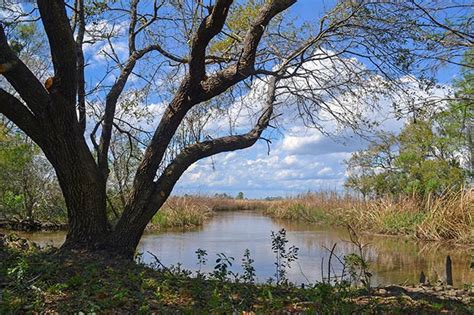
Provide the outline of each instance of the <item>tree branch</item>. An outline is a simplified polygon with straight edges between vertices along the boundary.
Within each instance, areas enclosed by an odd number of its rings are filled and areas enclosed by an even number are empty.
[[[46,32],[49,42],[55,74],[54,84],[58,91],[71,106],[69,111],[74,110],[75,116],[75,107],[77,83],[77,64],[76,45],[66,12],[64,0],[37,0],[42,22]]]
[[[83,46],[85,31],[84,3],[84,0],[76,0],[76,22],[78,29],[76,40],[77,66],[77,86],[78,98],[77,103],[79,116],[78,121],[83,133],[85,132],[86,124],[86,110],[85,73],[85,62],[82,45]]]
[[[50,100],[47,92],[42,84],[28,68],[16,55],[10,48],[4,30],[3,26],[0,22],[0,72],[19,94],[26,103],[30,110],[39,118],[43,119],[45,114],[44,110]]]
[[[200,102],[208,100],[215,96],[219,95],[233,85],[253,74],[257,49],[261,39],[269,22],[278,14],[288,8],[296,2],[296,0],[273,0],[266,2],[264,6],[260,9],[259,13],[244,37],[241,56],[238,62],[221,71],[216,73],[211,76],[201,84],[202,92],[199,99],[195,102]]]
[[[2,89],[0,89],[0,113],[1,113],[14,123],[36,142],[40,145],[42,143],[43,135],[41,126],[34,115],[29,111],[27,107],[23,105],[21,101],[9,93]]]
[[[130,20],[128,34],[128,39],[129,55],[131,56],[136,50],[136,42],[135,40],[136,34],[135,30],[137,22],[137,9],[139,1],[140,0],[132,0],[130,4]]]
[[[98,167],[101,171],[104,178],[106,179],[109,171],[108,164],[108,155],[110,144],[114,119],[118,100],[125,87],[126,84],[138,60],[151,51],[158,51],[163,54],[169,54],[161,48],[158,44],[150,45],[137,51],[135,50],[135,44],[129,43],[129,49],[133,49],[125,65],[121,70],[121,73],[109,91],[106,97],[105,111],[103,117],[102,130],[97,152]],[[135,41],[134,33],[131,25],[130,30],[129,41]],[[132,10],[131,24],[137,23],[132,21],[136,18],[136,12]],[[134,1],[135,5],[136,5],[138,1]],[[176,56],[175,60],[179,61]]]
[[[428,19],[432,21],[435,25],[441,28],[450,32],[460,38],[468,41],[468,45],[472,45],[474,42],[474,35],[472,34],[467,33],[460,30],[457,30],[444,23],[442,23],[435,19],[428,11],[428,10],[421,5],[413,1],[413,4],[425,14]]]
[[[232,5],[233,0],[218,0],[216,4],[212,9],[211,14],[206,17],[202,22],[194,35],[192,43],[189,65],[189,75],[198,83],[205,75],[205,55],[207,46],[214,36],[216,36],[223,28],[231,3]]]

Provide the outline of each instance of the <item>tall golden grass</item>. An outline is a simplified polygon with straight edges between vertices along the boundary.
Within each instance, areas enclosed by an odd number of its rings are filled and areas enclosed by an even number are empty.
[[[341,195],[334,193],[310,193],[293,198],[289,198],[281,201],[275,201],[265,208],[264,213],[271,216],[279,218],[334,225],[350,225],[358,230],[376,233],[396,235],[409,235],[421,240],[450,241],[461,243],[474,243],[474,191],[462,190],[457,192],[448,192],[443,197],[429,198],[421,201],[413,197],[397,198],[383,198],[369,201],[365,201],[350,195]]]
[[[474,190],[451,193],[451,194],[428,203],[427,208],[423,222],[417,226],[416,236],[421,239],[434,240],[456,240],[468,243],[474,243]]]
[[[202,225],[206,220],[213,216],[212,208],[209,206],[209,202],[204,198],[195,196],[193,197],[170,197],[163,206],[152,219],[149,229],[166,228],[188,228]]]
[[[331,220],[336,218],[335,213],[341,213],[361,203],[359,199],[349,195],[348,194],[342,195],[335,192],[320,192],[318,193],[307,193],[299,195],[295,197],[286,198],[281,200],[269,201],[264,209],[264,213],[271,216],[283,219],[295,220],[299,220],[317,223],[330,223]]]
[[[212,217],[215,212],[222,211],[260,210],[267,206],[267,202],[260,200],[249,200],[245,199],[241,200],[228,198],[210,197],[203,195],[192,195],[190,196],[180,196],[170,197],[163,206],[153,218],[151,223],[148,228],[150,229],[169,228],[188,228],[202,225],[207,220]]]

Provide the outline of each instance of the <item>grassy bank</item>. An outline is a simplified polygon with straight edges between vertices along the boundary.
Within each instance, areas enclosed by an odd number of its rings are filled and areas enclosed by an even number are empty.
[[[212,217],[213,213],[212,209],[204,197],[173,197],[169,198],[162,208],[152,219],[148,227],[150,229],[177,228],[190,228],[202,225],[206,220]]]
[[[211,218],[215,212],[222,211],[258,210],[263,209],[269,205],[266,201],[253,200],[222,198],[203,196],[195,196],[190,196],[170,197],[153,218],[148,229],[177,228],[190,228],[202,225],[207,220]]]
[[[212,275],[200,274],[191,276],[190,272],[177,268],[157,270],[131,261],[125,261],[107,254],[80,252],[60,252],[54,249],[41,251],[24,240],[4,237],[0,241],[0,314],[14,313],[55,312],[63,313],[84,312],[148,314],[152,313],[165,314],[235,314],[249,312],[253,314],[288,313],[329,314],[371,314],[375,313],[394,314],[416,314],[446,312],[456,314],[469,314],[472,310],[472,300],[464,290],[452,290],[455,297],[458,292],[464,292],[462,299],[450,298],[448,293],[444,299],[433,293],[422,293],[399,287],[389,287],[371,290],[355,288],[347,284],[332,285],[321,283],[302,288],[287,284],[277,286],[268,284],[256,285],[249,278],[232,275],[220,266]]]
[[[274,201],[264,209],[264,213],[272,217],[333,225],[350,225],[358,230],[391,235],[407,235],[421,240],[440,241],[450,241],[467,244],[474,242],[473,234],[474,226],[474,192],[466,192],[452,193],[441,198],[429,199],[421,202],[412,198],[405,198],[394,201],[387,198],[371,201],[365,201],[349,196],[342,196],[332,193],[311,193],[279,201]]]

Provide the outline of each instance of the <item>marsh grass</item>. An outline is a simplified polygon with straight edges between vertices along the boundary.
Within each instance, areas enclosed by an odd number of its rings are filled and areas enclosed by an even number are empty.
[[[174,228],[189,228],[199,226],[209,219],[218,211],[231,211],[254,210],[261,210],[268,206],[267,202],[260,200],[251,200],[245,199],[241,200],[228,198],[211,197],[203,195],[192,195],[190,196],[182,196],[170,197],[164,205],[153,218],[151,223],[148,228],[151,229]]]
[[[208,197],[207,200],[213,211],[230,211],[253,210],[260,210],[264,209],[268,206],[268,202],[262,200],[246,199],[242,199],[218,198]]]
[[[459,240],[468,243],[474,242],[474,223],[473,219],[474,213],[474,191],[468,192],[453,193],[445,198],[435,200],[431,205],[425,215],[423,222],[417,226],[417,237],[422,239],[435,240]]]
[[[264,213],[271,216],[284,219],[305,221],[315,223],[332,224],[334,219],[339,218],[334,214],[337,212],[342,213],[339,209],[349,209],[354,203],[359,201],[351,196],[345,195],[341,196],[336,193],[328,192],[324,192],[322,193],[308,193],[281,200],[271,201],[269,205],[265,208]]]
[[[212,209],[204,198],[196,197],[173,197],[168,199],[168,200],[163,207],[153,218],[149,227],[150,229],[175,228],[187,228],[199,226],[203,224],[208,219],[213,215]]]
[[[349,225],[359,230],[375,233],[394,235],[408,235],[421,240],[440,241],[450,241],[467,244],[474,242],[473,235],[474,224],[473,220],[474,212],[474,191],[447,192],[443,197],[431,198],[420,201],[413,197],[399,198],[395,200],[391,198],[384,198],[368,201],[364,201],[351,195],[339,195],[335,193],[309,193],[279,201],[273,201],[264,209],[264,213],[273,217],[285,219],[332,225]]]

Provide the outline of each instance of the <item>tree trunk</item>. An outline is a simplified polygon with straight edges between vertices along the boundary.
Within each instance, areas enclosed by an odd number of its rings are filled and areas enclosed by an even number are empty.
[[[106,248],[118,254],[131,259],[134,255],[137,247],[144,232],[146,227],[151,220],[154,214],[159,210],[166,200],[168,196],[160,196],[158,203],[149,201],[153,193],[150,193],[149,198],[145,199],[146,201],[137,202],[132,205],[127,205],[114,230],[109,236],[105,243],[105,248]]]
[[[97,178],[96,174],[90,173],[83,169],[78,168],[68,170],[62,174],[58,173],[58,179],[65,199],[68,212],[68,233],[63,247],[68,248],[78,248],[95,249],[102,243],[108,232],[107,226],[105,189],[101,182]]]
[[[98,169],[79,128],[76,125],[63,132],[51,133],[46,142],[45,153],[55,169],[60,186],[65,200],[68,213],[68,233],[63,248],[78,248],[93,249],[98,247],[108,234],[108,224],[106,214],[106,185]]]

